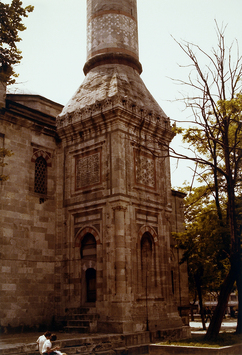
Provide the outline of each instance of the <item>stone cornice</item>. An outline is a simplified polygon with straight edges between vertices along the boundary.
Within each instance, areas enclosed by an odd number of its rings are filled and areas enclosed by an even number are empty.
[[[126,97],[122,97],[117,95],[110,98],[108,98],[100,102],[97,101],[92,105],[87,106],[81,109],[77,109],[70,113],[63,115],[59,115],[57,118],[57,130],[65,129],[70,125],[74,125],[82,122],[83,124],[89,120],[93,121],[93,117],[95,117],[99,115],[106,114],[116,109],[120,109],[133,116],[137,124],[142,124],[144,125],[146,121],[155,126],[159,125],[160,129],[168,131],[171,131],[170,122],[169,118],[165,116],[162,116],[160,112],[152,111],[139,106],[134,102],[130,100]]]
[[[142,66],[138,59],[138,58],[135,57],[135,54],[130,52],[132,55],[128,54],[130,53],[125,53],[125,50],[117,49],[113,49],[112,47],[112,52],[108,53],[109,49],[103,49],[104,53],[98,53],[87,61],[84,66],[83,70],[85,75],[92,69],[98,66],[108,64],[123,64],[129,66],[134,69],[140,74],[142,73]],[[115,50],[119,51],[116,53],[113,51]]]
[[[10,100],[6,100],[6,107],[1,110],[1,119],[34,130],[44,134],[52,136],[57,139],[56,126],[56,122],[55,117],[46,114],[33,109]]]

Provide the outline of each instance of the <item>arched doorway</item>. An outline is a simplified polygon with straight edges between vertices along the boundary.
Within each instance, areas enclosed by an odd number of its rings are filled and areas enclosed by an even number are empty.
[[[147,294],[149,286],[151,285],[151,280],[152,260],[152,241],[151,237],[148,233],[144,233],[141,240],[141,260],[142,280],[142,285],[143,289],[145,292],[145,294]]]
[[[82,271],[81,284],[82,290],[81,295],[82,293],[82,300],[81,302],[83,306],[87,303],[92,303],[92,304],[96,302],[96,269],[95,271],[96,265],[96,239],[91,233],[87,233],[83,238],[81,242],[81,249]]]
[[[86,298],[87,302],[96,302],[96,270],[92,268],[90,268],[86,270]]]
[[[142,292],[144,296],[145,294],[146,306],[145,304],[146,312],[146,329],[148,332],[149,328],[149,318],[148,299],[149,297],[152,292],[152,272],[153,266],[152,251],[153,247],[152,238],[148,232],[144,233],[141,239],[141,256],[142,288]]]

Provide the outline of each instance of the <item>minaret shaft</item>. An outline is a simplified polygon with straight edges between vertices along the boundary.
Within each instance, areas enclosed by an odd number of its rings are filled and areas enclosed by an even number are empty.
[[[86,74],[93,68],[102,64],[113,64],[113,63],[129,65],[135,69],[140,73],[142,72],[142,68],[139,62],[138,37],[137,14],[137,5],[136,0],[108,0],[87,0],[87,61],[84,67],[84,73]]]

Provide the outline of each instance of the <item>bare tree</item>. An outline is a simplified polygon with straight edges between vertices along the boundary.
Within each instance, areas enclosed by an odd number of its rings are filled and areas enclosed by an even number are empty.
[[[190,144],[190,149],[194,152],[193,156],[181,155],[174,151],[170,151],[171,156],[194,160],[202,169],[206,169],[206,173],[200,174],[203,180],[213,177],[213,194],[216,204],[217,212],[221,225],[228,223],[230,230],[230,270],[223,283],[221,288],[217,306],[206,335],[208,339],[212,338],[218,335],[229,297],[233,286],[236,280],[239,296],[239,310],[237,332],[242,334],[241,315],[241,301],[242,293],[241,286],[242,278],[241,267],[240,230],[236,210],[236,198],[241,198],[242,139],[242,95],[241,91],[242,69],[242,58],[239,54],[237,42],[236,60],[233,62],[234,45],[226,49],[224,34],[225,28],[219,29],[216,23],[218,41],[217,48],[213,48],[211,55],[202,50],[199,46],[191,43],[177,43],[190,60],[192,69],[187,81],[178,81],[191,89],[192,95],[183,99],[187,107],[191,109],[193,114],[192,126],[183,131],[183,140]],[[227,203],[227,220],[222,219],[221,206],[221,200],[225,196]],[[208,63],[205,67],[201,65],[198,56],[203,55]]]
[[[242,311],[241,307],[242,289],[242,268],[240,244],[242,217],[236,214],[236,200],[241,199],[242,173],[242,69],[242,58],[239,53],[239,49],[237,41],[227,48],[224,35],[226,27],[219,28],[216,22],[217,45],[209,54],[197,45],[189,42],[176,42],[191,61],[187,67],[190,69],[187,81],[179,80],[176,81],[188,88],[189,94],[181,99],[192,112],[192,120],[190,120],[190,127],[185,129],[173,126],[174,134],[183,133],[183,141],[189,144],[190,154],[181,154],[153,137],[150,138],[150,143],[146,140],[145,147],[158,157],[164,158],[169,157],[190,160],[196,163],[195,173],[203,183],[207,183],[211,191],[211,195],[215,200],[216,208],[221,227],[229,226],[230,234],[230,249],[229,253],[230,269],[222,284],[219,295],[218,302],[206,335],[207,340],[213,338],[218,335],[225,312],[229,296],[236,281],[240,301],[239,302],[237,333],[242,334]],[[226,219],[222,215],[221,205],[226,199],[227,209]]]

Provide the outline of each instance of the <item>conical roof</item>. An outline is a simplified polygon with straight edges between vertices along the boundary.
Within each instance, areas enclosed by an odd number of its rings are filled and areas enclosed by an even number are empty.
[[[136,107],[136,112],[143,112],[161,117],[167,121],[168,118],[146,87],[140,76],[142,71],[142,67],[139,61],[138,40],[137,11],[137,0],[87,0],[87,61],[84,67],[85,79],[74,95],[64,108],[59,117],[59,121],[65,122],[65,116],[69,117],[74,114],[94,105],[97,103],[102,106],[102,102],[108,99],[112,99],[113,105],[120,100],[129,102],[129,108]]]
[[[143,81],[137,71],[129,66],[123,65],[109,64],[96,67],[89,71],[83,82],[74,95],[64,108],[60,116],[70,115],[77,110],[79,111],[98,102],[100,103],[109,98],[111,99],[117,96],[122,99],[132,102],[139,108],[152,112],[160,117],[167,118],[167,116],[145,86]]]

